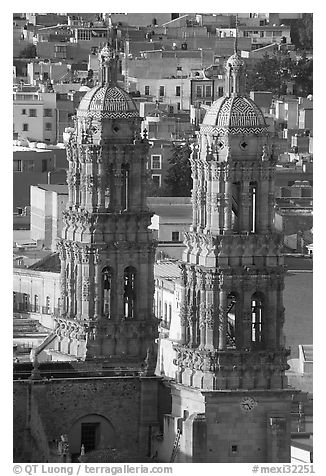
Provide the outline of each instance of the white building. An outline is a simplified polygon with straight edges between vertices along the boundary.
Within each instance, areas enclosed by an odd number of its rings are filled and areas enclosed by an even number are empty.
[[[46,142],[52,144],[56,143],[56,94],[53,92],[44,92],[38,91],[31,87],[27,88],[23,87],[19,87],[14,90],[13,95],[13,131],[18,139],[26,139],[30,141],[41,142]]]

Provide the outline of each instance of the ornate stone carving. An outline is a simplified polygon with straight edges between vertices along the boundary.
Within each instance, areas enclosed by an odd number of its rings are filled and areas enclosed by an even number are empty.
[[[82,299],[85,300],[89,300],[90,282],[90,281],[89,277],[83,277],[82,284]]]

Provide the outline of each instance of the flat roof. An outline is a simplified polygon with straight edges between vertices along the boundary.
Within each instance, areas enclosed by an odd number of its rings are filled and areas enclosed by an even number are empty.
[[[68,186],[65,184],[37,184],[37,187],[43,190],[48,191],[52,191],[57,193],[61,195],[68,195]]]

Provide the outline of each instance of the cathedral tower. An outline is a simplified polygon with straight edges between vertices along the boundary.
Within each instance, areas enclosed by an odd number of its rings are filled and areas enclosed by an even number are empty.
[[[69,198],[64,217],[64,225],[59,247],[61,263],[61,315],[58,319],[57,335],[61,341],[61,350],[86,359],[99,358],[142,362],[155,339],[155,320],[153,314],[153,269],[155,246],[148,228],[151,217],[146,200],[146,159],[148,144],[146,137],[140,137],[140,118],[135,104],[126,92],[117,86],[118,60],[109,46],[103,48],[99,55],[101,84],[88,91],[81,101],[77,113],[74,130],[66,146],[69,165],[67,177]]]
[[[284,274],[281,236],[274,230],[274,183],[275,163],[263,114],[254,102],[244,95],[244,63],[236,50],[226,63],[225,95],[214,102],[206,114],[190,157],[193,182],[192,200],[193,214],[191,229],[186,235],[178,287],[179,307],[178,325],[171,326],[168,340],[161,340],[158,368],[176,381],[172,386],[172,414],[168,417],[174,421],[174,434],[178,439],[180,462],[287,462],[290,458],[290,406],[291,396],[285,375],[288,352],[285,348],[282,330],[284,318],[283,300]],[[163,455],[171,439],[171,421],[165,423],[166,440],[162,446]]]

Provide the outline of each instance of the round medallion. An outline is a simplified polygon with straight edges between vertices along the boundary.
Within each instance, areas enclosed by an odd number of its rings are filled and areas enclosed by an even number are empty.
[[[243,397],[240,405],[242,410],[246,412],[250,412],[257,404],[257,402],[251,397]]]
[[[247,150],[248,146],[248,144],[246,140],[245,139],[241,140],[241,141],[239,145],[242,151],[243,149],[243,151]]]

